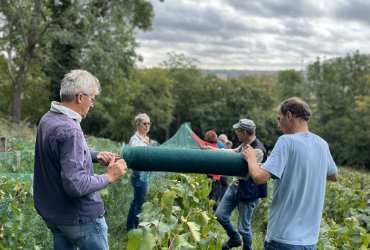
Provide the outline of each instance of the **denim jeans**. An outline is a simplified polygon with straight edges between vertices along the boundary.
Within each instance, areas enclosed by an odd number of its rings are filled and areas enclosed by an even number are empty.
[[[134,197],[131,203],[127,219],[127,223],[126,225],[127,231],[138,228],[139,220],[137,216],[137,215],[141,213],[141,208],[144,203],[145,203],[146,199],[146,194],[148,190],[149,186],[149,182],[144,182],[140,180],[140,173],[137,171],[133,171],[133,173],[131,177],[131,182],[134,189]]]
[[[269,242],[265,241],[264,244],[264,250],[317,250],[316,245],[293,245],[277,242],[272,240]]]
[[[74,225],[62,225],[53,223],[45,222],[47,226],[51,231],[53,236],[53,240],[54,250],[76,250],[77,248],[81,250],[88,250],[92,249],[97,250],[105,250],[109,249],[107,235],[107,225],[104,216],[93,220],[86,223]]]
[[[252,237],[251,220],[254,208],[255,208],[257,201],[247,202],[237,200],[236,195],[237,189],[237,185],[231,184],[226,191],[216,211],[215,215],[220,223],[226,231],[228,236],[233,239],[240,239],[239,232],[242,237],[243,243],[243,249],[248,250],[252,249]],[[231,222],[230,217],[232,212],[237,206],[239,211],[238,226],[238,232]]]

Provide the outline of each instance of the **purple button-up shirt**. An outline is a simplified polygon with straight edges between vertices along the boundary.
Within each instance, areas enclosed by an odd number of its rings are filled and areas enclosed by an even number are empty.
[[[93,170],[93,160],[96,161],[97,152],[90,152],[79,123],[64,113],[49,111],[44,115],[39,124],[37,134],[35,150],[34,173],[34,204],[37,211],[46,221],[59,224],[71,225],[74,224],[85,223],[98,217],[104,213],[104,206],[98,192],[102,188],[106,187],[109,183],[107,176],[103,174],[95,176]]]

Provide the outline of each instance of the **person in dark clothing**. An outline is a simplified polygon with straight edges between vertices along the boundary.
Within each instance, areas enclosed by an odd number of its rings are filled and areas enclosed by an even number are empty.
[[[104,216],[105,211],[103,203],[99,195],[98,191],[122,177],[125,173],[127,168],[126,163],[121,159],[115,162],[115,155],[110,152],[91,152],[85,140],[83,132],[80,126],[81,121],[93,106],[96,97],[100,91],[100,85],[98,79],[88,72],[83,70],[73,70],[66,74],[61,83],[60,95],[61,103],[53,101],[50,109],[41,119],[38,126],[35,149],[34,172],[34,206],[52,232],[54,249],[74,250],[78,248],[82,250],[93,249],[108,249],[107,228]],[[94,175],[93,162],[97,162],[108,167],[103,175]]]
[[[253,213],[253,211],[259,199],[267,197],[267,184],[260,185],[256,185],[250,177],[240,178],[234,177],[232,182],[226,191],[215,213],[216,218],[226,231],[227,235],[229,236],[229,240],[221,246],[223,250],[241,246],[243,241],[243,250],[248,250],[252,249],[252,237],[251,220]],[[261,163],[265,161],[267,157],[265,148],[261,142],[256,137],[256,125],[251,119],[241,119],[238,123],[233,125],[234,128],[239,140],[243,143],[235,149],[223,149],[233,152],[242,153],[245,148],[249,145],[256,150],[257,162]],[[230,218],[232,211],[237,207],[239,211],[238,226],[238,231],[231,222]],[[240,239],[240,235],[242,236],[242,240]]]

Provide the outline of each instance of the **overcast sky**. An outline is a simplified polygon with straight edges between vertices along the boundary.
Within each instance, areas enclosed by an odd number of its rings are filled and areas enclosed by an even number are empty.
[[[151,31],[139,32],[137,37],[139,44],[138,52],[145,60],[138,65],[142,67],[158,66],[163,61],[168,59],[167,52],[174,52],[197,60],[199,68],[210,69],[275,70],[296,68],[300,70],[302,63],[306,65],[315,61],[316,57],[325,58],[341,57],[358,50],[362,53],[370,53],[370,0],[213,0],[166,0],[162,3],[158,0],[152,0],[155,15],[153,21],[153,27]]]

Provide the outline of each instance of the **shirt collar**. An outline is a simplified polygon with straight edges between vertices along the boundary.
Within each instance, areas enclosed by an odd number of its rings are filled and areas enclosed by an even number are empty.
[[[145,144],[149,145],[149,138],[147,135],[145,139],[141,137],[137,131],[136,130],[135,135],[138,139],[139,137],[139,140],[143,141]]]
[[[250,145],[256,140],[256,136],[253,136],[251,140],[247,143],[242,143],[242,148],[244,148],[248,145]]]
[[[69,108],[64,106],[60,103],[56,101],[54,101],[51,103],[51,107],[50,110],[54,112],[61,113],[62,113],[75,120],[79,122],[80,123],[82,119],[81,115],[80,115],[76,112]]]

